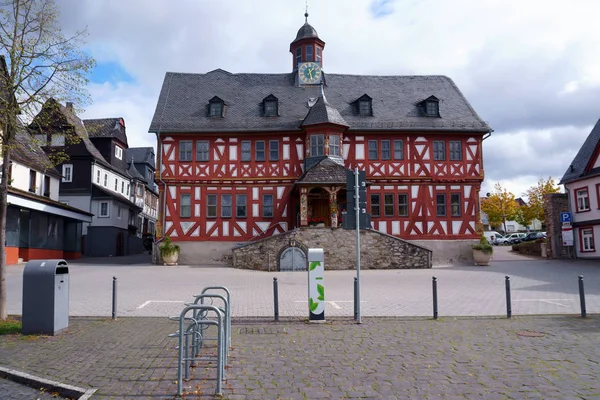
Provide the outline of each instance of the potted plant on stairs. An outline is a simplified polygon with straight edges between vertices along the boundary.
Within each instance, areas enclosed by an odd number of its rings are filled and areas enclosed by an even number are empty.
[[[178,258],[180,251],[180,246],[172,242],[169,236],[166,236],[163,242],[159,247],[161,256],[165,265],[177,265]]]
[[[493,247],[488,241],[486,237],[482,235],[479,243],[472,245],[473,255],[474,260],[476,265],[481,266],[488,266],[492,258],[493,254]]]

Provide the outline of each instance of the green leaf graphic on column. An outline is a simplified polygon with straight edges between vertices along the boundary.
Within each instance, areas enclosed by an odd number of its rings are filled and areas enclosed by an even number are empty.
[[[317,308],[319,303],[312,300],[314,299],[310,298],[309,299],[309,308],[311,312],[317,311],[316,310]]]
[[[310,262],[310,271],[314,270],[316,267],[320,265],[320,262],[318,261],[314,261]]]
[[[319,294],[319,295],[317,299],[321,301],[324,301],[324,289],[323,285],[317,284],[317,290]]]

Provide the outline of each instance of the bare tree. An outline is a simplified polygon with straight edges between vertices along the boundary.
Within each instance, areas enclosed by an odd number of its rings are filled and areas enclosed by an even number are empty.
[[[2,174],[0,180],[0,256],[0,320],[7,320],[6,297],[6,228],[8,181],[11,156],[11,149],[14,148],[18,132],[31,121],[46,100],[53,98],[59,101],[68,99],[81,107],[90,101],[87,91],[87,74],[95,65],[94,60],[80,49],[87,33],[86,29],[65,37],[58,20],[59,12],[54,0],[0,0],[0,153],[2,157]]]

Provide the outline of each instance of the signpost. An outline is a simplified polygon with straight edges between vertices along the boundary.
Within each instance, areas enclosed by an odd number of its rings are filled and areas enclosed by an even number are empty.
[[[573,228],[571,224],[572,222],[572,216],[570,212],[560,212],[560,218],[562,225],[562,234],[563,246],[574,246],[574,241]]]
[[[324,276],[324,249],[308,248],[308,294],[309,316],[309,322],[325,322],[325,317]]]

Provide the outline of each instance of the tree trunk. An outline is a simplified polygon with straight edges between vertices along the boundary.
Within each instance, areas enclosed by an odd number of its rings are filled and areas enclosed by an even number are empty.
[[[0,262],[0,320],[5,321],[7,318],[7,289],[6,280],[7,270],[6,247],[6,230],[7,208],[8,183],[10,164],[10,149],[9,145],[4,144],[2,148],[2,178],[0,182],[0,255],[1,253]],[[11,133],[6,131],[5,136],[5,137],[9,137],[6,133]]]

